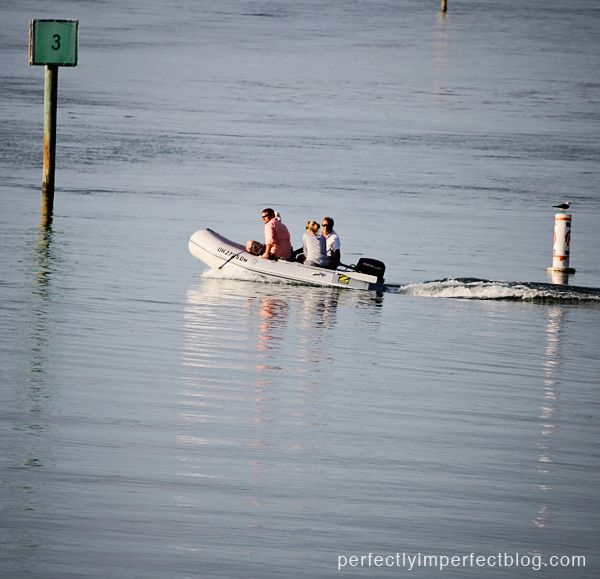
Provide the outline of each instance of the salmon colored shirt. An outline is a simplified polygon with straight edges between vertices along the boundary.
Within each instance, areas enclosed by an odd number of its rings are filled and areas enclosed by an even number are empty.
[[[271,256],[283,259],[291,259],[291,243],[290,234],[286,226],[277,219],[273,217],[269,222],[265,224],[264,228],[265,244],[272,244],[271,251]]]

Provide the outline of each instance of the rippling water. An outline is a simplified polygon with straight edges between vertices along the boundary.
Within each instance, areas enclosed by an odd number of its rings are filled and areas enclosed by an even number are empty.
[[[368,553],[585,555],[587,568],[530,570],[509,568],[445,569],[450,577],[591,577],[599,574],[598,455],[600,272],[598,28],[600,9],[594,0],[486,3],[454,1],[443,19],[435,2],[183,1],[170,8],[156,1],[92,2],[6,0],[0,9],[7,30],[0,38],[0,527],[0,568],[6,577],[304,577],[404,575],[408,569],[346,568],[338,573],[338,556]],[[347,263],[365,255],[385,260],[390,291],[380,294],[231,279],[204,270],[186,251],[191,232],[207,226],[240,241],[260,235],[260,208],[271,205],[280,210],[297,243],[307,219],[333,214]],[[60,70],[56,203],[52,228],[39,230],[43,69],[27,66],[27,25],[29,18],[80,18],[79,66]],[[567,198],[573,203],[572,277],[563,285],[550,278],[553,204]],[[420,577],[438,577],[436,569],[420,569]]]

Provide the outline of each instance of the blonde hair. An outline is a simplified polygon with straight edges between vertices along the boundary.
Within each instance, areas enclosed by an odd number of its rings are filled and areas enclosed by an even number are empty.
[[[306,230],[310,232],[315,235],[316,235],[320,227],[319,223],[313,220],[308,220],[306,226]]]

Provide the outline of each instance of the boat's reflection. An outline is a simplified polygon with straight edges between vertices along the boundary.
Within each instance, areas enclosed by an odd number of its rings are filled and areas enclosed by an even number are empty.
[[[269,361],[276,359],[277,351],[284,337],[289,314],[289,304],[287,300],[272,296],[267,295],[259,298],[257,303],[258,309],[257,340],[256,348],[260,360],[264,360],[265,364],[258,364],[256,369],[269,369]],[[253,300],[249,300],[246,304],[250,311],[254,306]]]
[[[363,309],[377,320],[385,296],[369,292],[284,284],[251,283],[225,279],[201,278],[190,287],[187,295],[184,330],[185,338],[184,365],[197,367],[205,364],[211,357],[214,365],[222,365],[225,359],[238,364],[240,369],[248,369],[245,363],[252,350],[258,353],[256,369],[263,370],[281,369],[282,361],[320,363],[330,356],[330,345],[328,331],[336,327],[339,306]],[[240,349],[239,356],[232,360],[230,351]],[[254,347],[250,348],[248,342],[254,342]]]
[[[255,507],[262,504],[262,486],[273,473],[264,471],[269,468],[276,470],[282,466],[273,463],[273,453],[298,454],[311,453],[316,445],[313,423],[327,420],[323,402],[327,392],[335,385],[335,342],[346,338],[349,344],[355,336],[356,325],[361,319],[371,325],[380,317],[383,297],[367,292],[294,285],[261,283],[222,279],[198,278],[187,291],[183,330],[182,385],[180,396],[179,475],[198,478],[228,484],[233,480],[251,485],[255,490],[247,504]],[[182,505],[189,503],[190,497],[182,497]]]

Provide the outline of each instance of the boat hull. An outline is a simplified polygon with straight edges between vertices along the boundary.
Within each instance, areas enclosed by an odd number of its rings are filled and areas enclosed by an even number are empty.
[[[191,254],[212,269],[237,268],[263,276],[271,280],[275,279],[295,283],[363,290],[381,289],[382,285],[375,276],[353,271],[332,270],[304,265],[300,263],[282,260],[272,261],[255,256],[245,251],[244,246],[231,241],[210,229],[203,229],[193,233],[189,240],[188,247]]]

